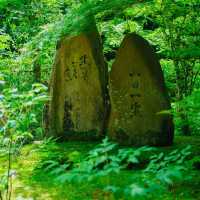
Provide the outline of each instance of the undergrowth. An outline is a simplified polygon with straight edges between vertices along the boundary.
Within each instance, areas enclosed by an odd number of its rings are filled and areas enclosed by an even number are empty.
[[[75,185],[79,184],[103,182],[104,184],[100,186],[102,191],[112,194],[117,199],[120,197],[124,199],[133,199],[137,197],[137,199],[155,198],[155,194],[160,196],[164,192],[171,191],[181,183],[193,177],[188,175],[189,168],[186,165],[187,161],[191,159],[191,147],[189,145],[182,149],[178,149],[165,153],[156,148],[146,146],[138,148],[123,148],[105,138],[102,142],[84,156],[78,151],[72,151],[71,153],[62,155],[53,153],[42,159],[38,164],[34,170],[35,174],[42,171],[52,177],[55,183],[64,185],[68,183]],[[113,177],[118,176],[124,171],[137,172],[130,176],[131,182],[125,185],[120,185],[116,182],[112,181]]]

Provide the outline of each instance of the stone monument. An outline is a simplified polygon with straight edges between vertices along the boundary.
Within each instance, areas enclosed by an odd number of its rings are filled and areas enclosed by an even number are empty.
[[[125,37],[119,49],[110,73],[109,88],[110,93],[111,109],[108,128],[109,136],[115,140],[122,144],[145,145],[152,145],[156,146],[169,145],[173,142],[173,125],[172,118],[169,112],[170,106],[169,98],[165,87],[163,74],[158,60],[152,48],[145,39],[133,33],[131,33]]]
[[[104,59],[100,38],[97,30],[85,32],[77,36],[63,38],[59,43],[56,56],[51,79],[50,88],[50,92],[51,100],[48,111],[48,134],[53,136],[62,137],[69,137],[77,135],[81,136],[91,134],[98,137],[102,134],[105,128],[107,113],[107,83],[108,85],[107,76],[107,70]]]

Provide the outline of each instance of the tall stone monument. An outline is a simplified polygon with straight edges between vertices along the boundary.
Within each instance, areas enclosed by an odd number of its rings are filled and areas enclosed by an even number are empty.
[[[172,117],[165,111],[170,109],[170,102],[165,87],[163,74],[158,60],[153,50],[146,40],[133,33],[126,36],[121,45],[111,71],[109,83],[111,106],[111,110],[108,129],[109,134],[111,138],[123,144],[144,145],[168,145],[172,143],[173,139],[173,126]]]
[[[58,47],[51,79],[50,88],[51,101],[50,103],[49,110],[48,129],[49,135],[65,137],[69,137],[74,135],[83,134],[97,136],[101,135],[105,128],[107,112],[107,71],[102,51],[102,48],[99,35],[96,29],[92,31],[83,33],[77,36],[71,37],[66,37],[61,40]]]

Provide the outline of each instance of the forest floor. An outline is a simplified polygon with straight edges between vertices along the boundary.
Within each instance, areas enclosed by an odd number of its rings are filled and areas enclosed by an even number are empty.
[[[43,149],[43,142],[37,141],[32,144],[26,145],[22,148],[19,155],[13,160],[12,169],[15,175],[13,182],[13,190],[12,199],[15,200],[105,200],[117,199],[109,193],[102,190],[100,188],[109,181],[116,183],[120,186],[126,185],[132,181],[131,177],[135,173],[140,180],[140,176],[141,170],[122,170],[119,174],[110,176],[97,182],[86,183],[88,182],[76,184],[67,183],[63,184],[55,182],[52,175],[44,171],[40,166],[43,160],[61,155],[66,157],[69,153],[76,152],[80,152],[83,157],[87,154],[88,151],[95,147],[97,143],[85,142],[79,142],[51,143],[47,144]],[[192,158],[187,162],[191,167],[190,173],[188,177],[192,174],[192,178],[185,181],[183,181],[159,196],[155,198],[155,196],[148,199],[163,200],[200,200],[200,173],[199,169],[194,167],[194,160],[199,160],[200,144],[200,137],[184,137],[180,136],[175,138],[174,146],[168,147],[163,147],[158,149],[163,152],[168,152],[178,148],[185,148],[187,145],[191,145]],[[7,164],[5,157],[0,157],[0,175],[5,171]]]

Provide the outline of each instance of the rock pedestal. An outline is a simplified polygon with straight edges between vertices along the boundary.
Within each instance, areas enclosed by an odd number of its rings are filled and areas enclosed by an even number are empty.
[[[51,102],[49,108],[49,121],[48,123],[49,135],[65,137],[83,134],[97,136],[101,135],[105,128],[105,125],[107,109],[106,97],[107,93],[107,73],[98,31],[87,33],[83,33],[78,36],[72,37],[65,37],[60,41],[55,60],[50,87]]]
[[[129,34],[124,39],[118,52],[110,74],[109,86],[111,103],[111,110],[108,129],[110,137],[122,144],[145,145],[168,145],[172,143],[173,139],[173,124],[171,115],[165,111],[170,109],[170,104],[164,83],[164,79],[160,64],[153,50],[146,40],[135,34]]]

